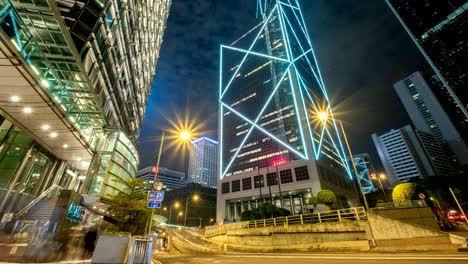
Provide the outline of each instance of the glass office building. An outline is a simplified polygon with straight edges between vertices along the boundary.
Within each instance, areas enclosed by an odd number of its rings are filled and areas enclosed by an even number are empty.
[[[214,140],[207,137],[201,137],[191,142],[191,146],[190,151],[188,172],[187,183],[197,183],[207,187],[213,188],[217,188],[217,160],[218,142]]]
[[[98,197],[102,202],[118,193],[129,191],[115,179],[127,179],[135,177],[139,162],[136,140],[140,130],[170,6],[171,0],[146,0],[112,1],[98,0],[18,1],[0,0],[0,58],[2,70],[0,74],[0,169],[0,186],[3,198],[0,211],[21,209],[25,204],[10,206],[13,197],[25,194],[32,196],[24,200],[26,204],[54,186],[74,190],[87,196]]]
[[[257,1],[259,23],[229,45],[220,45],[219,108],[219,148],[218,217],[230,220],[238,220],[242,212],[263,202],[265,197],[295,213],[306,211],[305,198],[326,188],[335,190],[345,200],[345,193],[353,196],[351,175],[339,130],[332,113],[327,92],[305,24],[298,1]],[[282,196],[282,191],[287,191],[287,199]]]
[[[466,37],[468,34],[468,2],[464,0],[385,0],[390,8],[411,37],[443,83],[453,99],[464,114],[463,118],[459,119],[456,113],[451,117],[456,122],[462,122],[466,125],[468,118],[468,99],[466,91],[468,84],[468,67],[466,63],[466,58],[468,54],[468,41]],[[439,98],[442,100],[452,100],[450,99]]]

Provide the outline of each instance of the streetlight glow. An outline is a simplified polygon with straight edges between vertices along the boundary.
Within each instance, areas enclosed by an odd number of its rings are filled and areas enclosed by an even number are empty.
[[[196,194],[194,195],[193,195],[192,199],[194,200],[192,201],[196,201],[195,202],[199,200],[200,198],[200,196]]]
[[[381,174],[378,176],[382,179],[386,179],[386,175],[382,173],[383,174]]]
[[[190,140],[191,136],[191,133],[188,131],[182,131],[180,135],[180,139],[184,141],[186,141]]]
[[[174,205],[175,208],[179,208],[180,207],[180,203],[179,202],[175,202]]]
[[[328,113],[326,112],[319,112],[318,115],[319,120],[322,120],[320,121],[325,122],[328,118]]]

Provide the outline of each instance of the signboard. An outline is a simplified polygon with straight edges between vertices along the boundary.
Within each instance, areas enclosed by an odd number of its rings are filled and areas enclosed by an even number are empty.
[[[425,200],[426,198],[426,197],[423,193],[419,193],[418,196],[421,200]]]
[[[163,191],[150,191],[148,194],[148,201],[156,201],[160,202],[164,200],[164,196],[165,192]]]
[[[84,208],[83,208],[79,205],[72,202],[69,207],[66,216],[66,220],[67,220],[73,223],[78,223],[81,221],[84,214]]]
[[[148,201],[148,208],[161,208],[161,202],[159,201]]]

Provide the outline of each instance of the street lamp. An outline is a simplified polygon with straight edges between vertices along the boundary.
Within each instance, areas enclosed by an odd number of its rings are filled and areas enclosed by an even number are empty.
[[[385,174],[381,173],[380,172],[379,176],[377,176],[374,174],[370,177],[374,180],[378,180],[379,183],[382,191],[384,194],[384,195],[386,202],[388,202],[388,198],[386,194],[386,192],[383,186],[382,181],[383,180],[385,180],[387,178]]]
[[[177,223],[179,223],[179,216],[180,218],[183,214],[183,213],[181,210],[177,215]]]
[[[190,195],[188,195],[186,199],[186,203],[185,204],[186,206],[185,211],[184,226],[186,226],[187,217],[188,213],[188,206]],[[195,203],[199,201],[200,200],[200,196],[197,194],[193,194],[190,200],[191,201],[195,202]]]
[[[351,150],[345,131],[343,125],[341,121],[339,121],[344,139],[346,143],[350,158],[356,177],[361,194],[362,195],[366,210],[369,211],[369,207],[368,204],[367,199],[363,190],[362,184],[360,179]],[[323,123],[324,127],[329,118],[329,114],[328,111],[321,111],[317,112],[317,118]]]
[[[156,163],[156,167],[153,172],[154,172],[154,182],[156,183],[159,170],[160,166],[160,162],[163,150],[163,146],[165,138],[165,130],[162,130],[161,140],[160,143],[159,150]],[[191,138],[192,133],[187,130],[183,130],[178,132],[178,135],[176,135],[176,139],[177,138],[179,142],[184,142],[184,143],[188,142]],[[154,207],[151,212],[151,216],[149,225],[148,234],[149,235],[151,231],[152,225],[152,221],[154,213]]]
[[[168,221],[170,225],[171,220],[172,210],[172,208],[174,208],[178,209],[180,207],[180,203],[178,202],[176,202],[170,206],[169,213],[169,217]]]
[[[439,209],[439,210],[443,210],[442,209],[438,200],[433,197],[429,197],[429,198],[431,201],[435,201]]]

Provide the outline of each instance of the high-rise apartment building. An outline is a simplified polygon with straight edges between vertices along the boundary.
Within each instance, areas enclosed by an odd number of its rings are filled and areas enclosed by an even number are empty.
[[[218,142],[209,138],[205,137],[201,137],[191,142],[188,173],[187,182],[192,183],[190,182],[197,183],[212,188],[217,188],[217,160]]]
[[[372,175],[376,174],[375,168],[372,162],[368,153],[361,153],[363,154],[359,154],[353,155],[354,161],[356,168],[363,191],[366,193],[372,192],[374,189],[374,184],[372,180]]]
[[[290,211],[294,214],[305,212],[307,199],[322,189],[333,189],[342,204],[353,203],[356,197],[351,172],[338,127],[334,119],[326,89],[303,18],[299,1],[295,0],[287,2],[258,0],[257,4],[259,23],[229,45],[222,45],[220,51],[219,130],[219,173],[217,215],[218,219],[239,220],[242,212],[253,208],[266,201],[271,202]]]
[[[105,201],[120,192],[131,191],[117,181],[135,177],[139,162],[138,152],[135,141],[140,129],[161,44],[170,4],[168,0],[114,1],[84,0],[68,1],[64,0],[46,1],[16,1],[0,0],[0,58],[1,62],[0,81],[0,180],[0,212],[15,213],[41,194],[48,193],[53,188],[70,189],[86,195],[85,203],[96,198]]]
[[[466,61],[468,54],[468,28],[467,24],[468,18],[468,2],[465,0],[386,0],[390,8],[413,40],[441,80],[445,87],[464,114],[464,122],[467,122],[468,116],[468,97],[466,91],[466,87],[468,87],[468,67]]]
[[[163,190],[169,191],[172,190],[184,187],[185,185],[185,173],[173,170],[167,169],[169,168],[160,167],[158,171],[157,179],[163,183]],[[149,185],[144,188],[148,191],[152,190],[152,185],[154,182],[156,167],[150,166],[142,169],[137,172],[136,178]]]
[[[430,84],[424,78],[420,72],[415,72],[406,78],[394,84],[394,87],[414,125],[417,130],[432,134],[442,148],[440,151],[452,159],[454,164],[468,164],[468,148],[463,139],[460,133],[454,125],[433,93]]]
[[[440,146],[432,134],[413,130],[409,125],[405,127],[385,133],[381,135],[373,134],[372,138],[377,149],[379,155],[388,177],[392,184],[408,181],[412,178],[422,178],[432,176],[448,176],[453,174],[449,161],[440,150]]]

